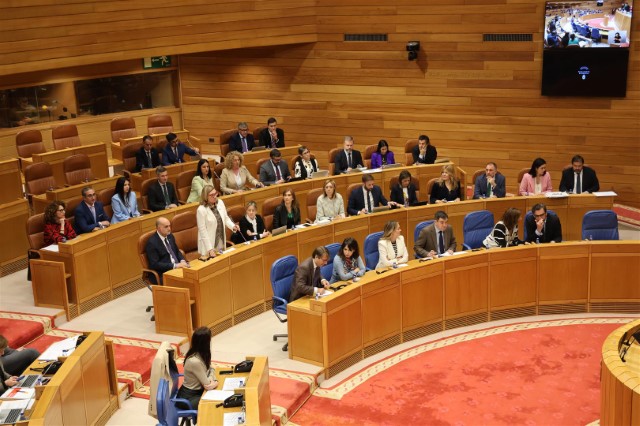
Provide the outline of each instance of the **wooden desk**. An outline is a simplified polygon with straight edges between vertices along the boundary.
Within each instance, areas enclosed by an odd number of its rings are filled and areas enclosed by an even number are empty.
[[[43,213],[47,206],[52,202],[56,200],[64,201],[67,205],[73,199],[83,198],[81,192],[83,187],[90,186],[96,191],[96,193],[104,189],[115,188],[116,181],[121,176],[116,176],[99,179],[76,185],[57,188],[40,195],[36,195],[32,197],[33,208],[35,213]],[[72,215],[74,212],[67,212],[67,215]]]
[[[634,342],[628,347],[624,363],[620,357],[621,349],[627,347],[624,343],[633,334],[640,330],[640,320],[636,320],[619,328],[609,335],[602,346],[601,381],[601,407],[600,424],[604,426],[623,426],[640,424],[640,346],[639,342]]]
[[[169,180],[176,188],[177,184],[177,179],[179,174],[184,171],[196,170],[198,161],[188,161],[188,162],[172,164],[173,165],[164,166],[168,173]],[[157,178],[156,169],[143,169],[140,173],[131,173],[131,182],[133,190],[139,194],[141,190],[143,182],[148,179]]]
[[[319,300],[305,297],[288,304],[289,358],[325,367],[326,377],[331,377],[362,359],[404,342],[441,331],[494,320],[534,315],[582,312],[606,312],[625,311],[640,304],[640,286],[624,284],[637,283],[640,274],[640,242],[574,242],[555,244],[522,246],[506,249],[486,250],[423,262],[411,261],[407,267],[389,270],[382,276],[370,271],[359,281]],[[604,266],[603,257],[620,259],[616,264]],[[617,286],[607,286],[612,282],[620,282]]]
[[[17,200],[17,199],[24,198],[22,182],[20,171],[19,159],[11,159],[4,161],[0,161],[0,180],[2,183],[2,191],[0,191],[0,205]]]
[[[267,357],[247,357],[246,359],[255,361],[253,367],[250,373],[236,373],[229,375],[221,375],[216,370],[216,377],[219,382],[218,389],[222,389],[225,378],[236,377],[248,377],[244,387],[236,389],[234,393],[241,393],[245,395],[245,403],[246,415],[244,424],[249,425],[272,425],[270,392],[269,383],[269,370]],[[228,408],[216,407],[216,404],[222,401],[209,401],[201,400],[198,407],[198,420],[207,425],[223,425],[224,413],[238,412],[242,411],[242,407]]]
[[[18,199],[13,201],[0,205],[0,233],[6,241],[10,241],[10,244],[5,243],[0,250],[0,267],[16,261],[25,258],[29,247],[26,230],[26,223],[29,216],[29,206],[26,199]]]
[[[109,177],[108,160],[105,143],[97,143],[82,146],[50,151],[38,154],[34,154],[32,158],[22,158],[23,168],[33,163],[46,162],[50,164],[53,170],[53,175],[58,186],[62,186],[66,182],[64,177],[63,162],[68,156],[79,154],[85,154],[90,158],[91,168],[95,177],[99,179]]]

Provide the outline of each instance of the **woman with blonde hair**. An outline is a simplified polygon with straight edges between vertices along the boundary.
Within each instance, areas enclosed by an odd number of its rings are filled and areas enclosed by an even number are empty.
[[[460,186],[459,181],[455,176],[455,171],[452,165],[444,165],[442,169],[440,178],[435,182],[431,190],[430,201],[431,204],[442,203],[454,201],[460,201]]]
[[[201,204],[197,209],[196,214],[198,233],[198,252],[202,258],[210,258],[223,251],[226,247],[226,237],[225,226],[234,232],[240,229],[229,217],[223,201],[218,199],[218,193],[214,186],[207,185],[202,189],[201,200]]]
[[[340,219],[345,217],[344,202],[341,194],[336,191],[336,184],[334,180],[329,179],[324,182],[323,193],[317,200],[316,205],[317,212],[315,222],[326,220]]]
[[[221,191],[225,194],[231,194],[244,191],[248,189],[246,183],[248,182],[255,187],[263,187],[263,184],[253,177],[247,168],[243,164],[244,158],[242,154],[236,151],[231,151],[225,158],[225,167],[222,171],[220,178],[220,185]]]
[[[379,259],[376,269],[382,267],[386,267],[408,262],[408,254],[399,222],[395,221],[388,221],[385,225],[383,233],[378,243]]]

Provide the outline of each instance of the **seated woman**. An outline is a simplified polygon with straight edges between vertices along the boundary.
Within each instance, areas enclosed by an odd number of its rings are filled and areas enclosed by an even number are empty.
[[[524,174],[519,188],[519,194],[525,196],[539,194],[552,191],[552,187],[550,174],[546,170],[546,161],[541,158],[536,158],[533,162],[529,172]]]
[[[76,237],[76,234],[71,224],[65,217],[65,212],[66,204],[62,201],[56,200],[47,206],[44,212],[44,246],[47,246],[61,242],[65,242]]]
[[[215,372],[211,365],[211,330],[207,327],[199,327],[193,333],[191,340],[191,345],[185,357],[184,364],[184,381],[177,394],[178,398],[186,399],[190,402],[193,409],[197,410],[201,398],[205,390],[214,390],[218,386],[218,382],[215,378]],[[180,407],[184,409],[187,407]]]
[[[513,208],[509,208],[504,213],[501,220],[496,223],[492,231],[485,239],[483,243],[486,248],[506,247],[516,246],[525,243],[518,238],[518,228],[517,224],[521,214],[520,210]]]
[[[226,237],[225,226],[234,232],[240,229],[229,217],[223,201],[218,199],[218,193],[214,186],[206,185],[203,189],[201,196],[201,204],[197,209],[196,214],[198,233],[198,252],[202,258],[210,258],[226,249]]]
[[[316,205],[317,212],[315,221],[340,219],[345,217],[344,203],[341,194],[336,191],[336,184],[334,180],[329,179],[324,182],[323,193],[317,200]]]
[[[378,268],[392,266],[395,264],[406,263],[408,260],[408,252],[405,245],[404,238],[401,234],[401,228],[399,222],[395,221],[389,221],[386,224],[382,235],[378,243],[379,260],[376,269]]]
[[[191,190],[186,203],[196,202],[200,200],[202,191],[205,185],[215,186],[212,177],[212,173],[210,165],[207,159],[199,159],[196,170],[196,174],[193,178],[191,184]]]
[[[236,151],[231,151],[225,158],[225,167],[222,171],[220,178],[220,187],[223,194],[231,194],[244,191],[248,189],[246,183],[248,182],[255,187],[263,187],[263,184],[253,177],[247,168],[243,164],[243,155]]]
[[[333,261],[333,271],[330,283],[350,280],[363,275],[366,271],[364,263],[359,253],[359,249],[357,241],[350,237],[349,237],[344,240]]]
[[[138,209],[136,194],[131,189],[130,181],[124,177],[120,177],[116,182],[115,191],[111,201],[111,206],[113,211],[113,215],[111,221],[112,224],[128,220],[132,218],[140,216]]]
[[[389,150],[389,146],[386,140],[383,139],[379,141],[377,149],[372,155],[371,160],[371,168],[379,168],[384,165],[391,164],[395,164],[395,161],[393,152]]]
[[[259,240],[271,234],[265,228],[263,218],[257,214],[257,204],[253,201],[248,201],[246,208],[246,215],[240,219],[240,231],[245,239],[240,241]]]
[[[306,179],[311,178],[311,174],[318,171],[318,164],[316,159],[312,159],[310,151],[307,147],[303,145],[298,148],[298,150],[300,157],[295,163],[294,168],[294,177],[299,178]]]
[[[295,196],[294,190],[286,189],[283,193],[283,199],[280,205],[276,207],[273,218],[273,229],[276,229],[285,225],[288,229],[294,228],[295,226],[300,224],[301,219],[299,206]]]
[[[452,165],[445,165],[442,169],[441,176],[434,184],[431,191],[430,200],[431,204],[448,202],[453,201],[460,201],[460,186],[459,181],[455,176],[455,172]]]
[[[404,205],[406,207],[416,204],[418,202],[415,185],[411,181],[412,176],[409,171],[404,170],[399,174],[398,184],[393,186],[391,189],[390,199],[400,205]]]

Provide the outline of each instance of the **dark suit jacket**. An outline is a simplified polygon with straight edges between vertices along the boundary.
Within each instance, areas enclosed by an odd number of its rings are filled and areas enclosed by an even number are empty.
[[[433,250],[438,254],[437,230],[434,222],[421,230],[420,234],[414,244],[414,250],[418,257],[427,257],[429,252]],[[455,251],[457,243],[451,226],[448,226],[443,235],[445,251],[450,250]]]
[[[273,229],[275,229],[287,225],[287,211],[285,206],[282,204],[276,207],[273,217]],[[293,221],[294,221],[293,225],[299,225],[301,221],[300,211],[293,208]]]
[[[270,160],[263,163],[260,168],[260,173],[259,180],[264,183],[272,183],[276,182],[276,175],[273,164],[271,160]],[[281,175],[282,179],[287,180],[291,177],[287,162],[283,158],[278,165]]]
[[[313,295],[313,287],[323,287],[320,283],[322,277],[319,272],[315,284],[313,281],[314,267],[313,258],[309,257],[299,264],[299,265],[295,272],[290,295],[290,301],[296,300],[306,295]]]
[[[419,158],[419,146],[417,145],[412,149],[412,153],[414,164],[434,164],[437,158],[437,151],[435,147],[431,145],[427,145],[426,155],[424,159]]]
[[[347,157],[343,149],[337,155],[335,159],[334,168],[334,175],[338,175],[346,172],[348,165]],[[362,166],[366,165],[362,159],[362,156],[360,152],[356,150],[352,150],[352,166],[357,167],[358,165]]]
[[[272,147],[271,142],[271,137],[268,128],[266,128],[259,134],[259,141],[260,145],[270,148]],[[285,146],[285,139],[284,132],[281,128],[276,128],[276,132],[278,139],[276,146],[276,148],[280,148]]]
[[[156,232],[148,239],[145,249],[149,268],[157,272],[160,277],[160,283],[162,286],[163,280],[163,273],[173,269],[174,265],[171,261],[171,257],[168,251],[157,232]],[[179,262],[185,258],[179,250],[173,235],[169,234],[167,238],[178,259],[177,262]],[[155,284],[155,280],[153,276],[149,279]]]
[[[242,216],[239,223],[242,234],[247,241],[250,241],[254,239],[254,236],[248,236],[247,231],[253,232],[253,227],[251,223],[246,219],[246,216]],[[260,215],[256,215],[256,222],[258,234],[263,234],[265,227],[263,219]],[[237,244],[245,241],[242,237],[238,235],[237,242],[234,240],[234,236],[238,234],[234,233],[232,236],[232,241]],[[255,235],[256,240],[260,240],[260,235]]]
[[[599,182],[594,170],[589,167],[584,166],[582,174],[582,192],[588,192],[590,193],[599,191]],[[561,191],[574,191],[574,173],[572,168],[569,168],[563,171],[559,189]]]
[[[241,138],[239,133],[235,133],[230,137],[229,141],[229,145],[230,151],[237,151],[242,153],[247,151],[243,151],[242,143]],[[252,134],[248,133],[246,137],[246,140],[248,151],[250,151],[255,147],[255,143],[254,138]]]
[[[136,153],[136,161],[135,172],[139,172],[145,168],[155,168],[161,164],[158,152],[155,148],[151,148],[152,166],[153,167],[149,167],[146,152],[142,146]]]
[[[487,198],[487,178],[485,174],[479,176],[476,180],[474,190],[474,194],[473,198],[478,199],[483,197]],[[502,174],[496,173],[495,177],[495,181],[496,185],[492,192],[497,198],[501,198],[505,197],[506,193],[506,179]]]
[[[402,188],[400,184],[396,184],[391,189],[390,200],[395,202],[401,205],[404,205],[404,196]],[[409,198],[409,205],[412,205],[418,202],[416,192],[416,188],[414,184],[410,183],[407,189]]]
[[[166,207],[166,205],[162,190],[157,180],[149,186],[147,194],[148,200],[147,198],[149,210],[156,211],[164,210]],[[178,205],[178,202],[175,189],[171,182],[167,182],[166,184],[169,195],[170,200],[172,204]]]
[[[444,183],[440,184],[437,182],[435,182],[432,187],[429,204],[435,204],[437,200],[442,200],[453,201],[460,197],[460,186],[450,191],[449,190]]]
[[[178,154],[177,158],[174,154],[170,144],[168,143],[164,146],[162,161],[163,165],[168,165],[185,162],[183,158],[185,153],[191,156],[197,156],[198,154],[192,149],[181,142],[177,146],[177,150]]]
[[[85,202],[83,201],[76,207],[74,215],[74,225],[76,232],[78,235],[91,232],[97,227],[99,226],[94,219],[92,214]],[[110,221],[110,219],[105,213],[102,202],[96,201],[94,205],[98,222],[103,221]]]
[[[560,220],[555,214],[548,212],[546,222],[543,231],[543,235],[539,237],[539,242],[546,243],[553,241],[558,242],[562,242],[562,232]],[[525,242],[535,242],[538,238],[535,232],[536,228],[535,220],[532,214],[528,214],[525,219],[525,226],[527,237]]]
[[[348,214],[354,216],[365,207],[364,200],[364,190],[362,185],[352,191],[349,198],[348,202],[348,206],[347,210]],[[375,185],[371,191],[373,199],[373,204],[372,208],[382,205],[386,206],[388,202],[384,196],[379,186]]]

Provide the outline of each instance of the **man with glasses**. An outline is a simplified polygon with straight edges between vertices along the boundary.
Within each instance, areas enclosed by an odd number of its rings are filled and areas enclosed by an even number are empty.
[[[153,146],[153,141],[150,135],[145,135],[143,138],[143,146],[136,153],[136,161],[135,172],[139,172],[143,169],[155,168],[160,165],[160,160],[158,152]]]
[[[166,209],[177,208],[178,202],[174,185],[168,181],[168,172],[162,165],[156,168],[157,181],[150,184],[147,193],[148,208],[154,212]]]
[[[264,185],[279,184],[289,181],[292,178],[286,161],[282,161],[281,152],[277,149],[272,149],[270,152],[270,160],[263,163],[260,168],[260,180]]]
[[[192,157],[199,157],[199,152],[198,148],[191,148],[187,146],[179,140],[176,134],[172,133],[168,133],[166,136],[167,143],[163,151],[162,161],[163,165],[168,165],[185,162],[183,158],[185,153]]]
[[[562,232],[560,220],[553,212],[548,212],[545,204],[540,203],[534,205],[531,210],[531,215],[528,214],[525,219],[526,242],[533,243],[554,243],[562,241]]]
[[[246,122],[240,122],[237,127],[239,131],[230,137],[229,142],[230,151],[236,151],[241,153],[245,153],[252,150],[255,146],[254,136],[249,132],[248,126]]]
[[[98,231],[107,227],[110,225],[110,218],[106,214],[102,203],[97,200],[97,195],[95,191],[92,187],[88,186],[83,188],[81,192],[82,193],[83,201],[75,208],[74,218],[76,234],[80,235],[80,234]]]
[[[493,162],[488,162],[485,168],[485,174],[478,176],[475,182],[474,194],[473,199],[485,198],[503,198],[506,194],[506,190],[505,177],[501,174],[497,172],[497,165]]]

